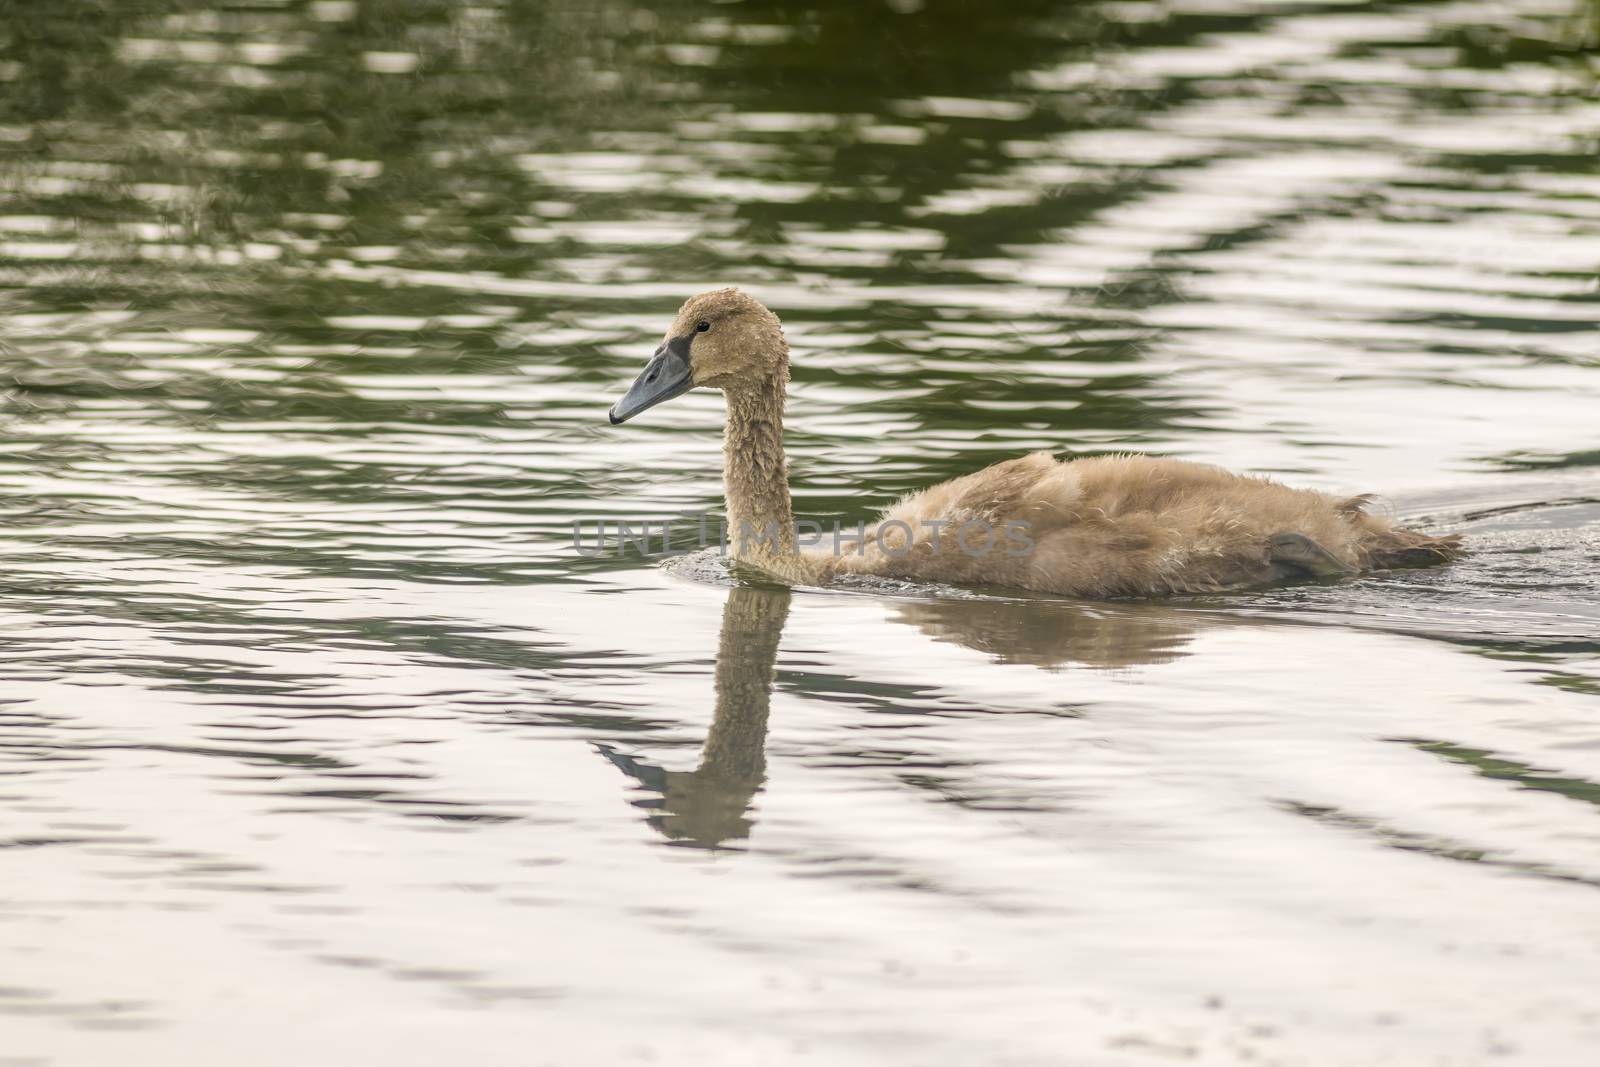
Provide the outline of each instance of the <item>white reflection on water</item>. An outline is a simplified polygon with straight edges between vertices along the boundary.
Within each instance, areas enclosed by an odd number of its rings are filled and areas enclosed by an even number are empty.
[[[29,962],[10,1031],[20,1047],[93,1057],[109,1025],[151,1059],[194,1056],[262,1026],[263,1055],[239,1052],[244,1063],[339,1047],[343,1063],[413,1062],[448,1014],[471,1010],[473,1048],[508,1048],[535,1035],[563,1053],[614,1061],[661,1040],[730,1063],[753,1054],[844,1062],[992,1054],[1041,1063],[1066,1046],[1138,1059],[1157,1047],[1350,1063],[1376,1049],[1473,1061],[1502,1046],[1567,1063],[1591,1040],[1600,919],[1593,802],[1486,778],[1428,743],[1538,767],[1546,780],[1600,780],[1590,698],[1527,683],[1494,663],[1421,639],[1243,621],[1154,605],[1076,609],[1054,640],[1055,670],[994,663],[961,632],[962,604],[797,595],[781,630],[763,787],[732,857],[647,848],[655,833],[623,803],[653,795],[588,750],[592,738],[674,772],[694,768],[713,713],[711,651],[728,591],[639,574],[627,583],[625,620],[609,597],[551,587],[534,594],[201,575],[172,563],[124,585],[254,599],[270,586],[277,609],[253,612],[267,632],[172,630],[11,615],[10,750],[15,886],[5,905],[8,946]],[[152,662],[188,663],[184,685],[141,676],[129,640]],[[59,656],[99,667],[92,687],[55,676]],[[424,645],[360,637],[367,625],[408,628]],[[206,1005],[233,989],[250,1011],[220,1019]],[[995,635],[995,604],[976,601],[976,641]],[[634,1006],[626,1025],[600,1025],[620,1001]],[[150,968],[193,978],[149,988]],[[292,619],[293,644],[270,637]]]

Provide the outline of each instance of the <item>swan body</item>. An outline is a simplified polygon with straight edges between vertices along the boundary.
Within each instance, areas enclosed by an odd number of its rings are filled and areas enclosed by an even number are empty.
[[[1437,537],[1401,528],[1365,511],[1366,496],[1343,499],[1191,462],[1133,454],[1059,461],[1042,451],[1011,459],[909,495],[890,507],[859,538],[808,546],[795,529],[781,432],[789,352],[776,315],[735,288],[695,296],[685,303],[653,358],[609,416],[614,424],[699,385],[722,389],[729,403],[724,444],[724,482],[732,553],[736,559],[796,584],[823,584],[845,574],[1004,587],[1089,598],[1142,597],[1248,588],[1292,578],[1342,576],[1378,568],[1442,562],[1461,554],[1458,536]]]
[[[1362,496],[1346,500],[1196,463],[1134,454],[1060,461],[1040,451],[1000,463],[909,496],[884,512],[874,537],[857,554],[840,554],[833,573],[870,573],[903,579],[1000,586],[1094,598],[1162,595],[1247,588],[1296,577],[1345,575],[1378,567],[1440,560],[1453,550],[1453,542],[1393,528],[1386,520],[1366,513]],[[1021,521],[1030,549],[1019,538],[1012,552],[997,544],[982,552],[988,531]],[[945,532],[938,545],[925,533],[906,546],[905,530]],[[965,527],[973,531],[965,543],[949,534]]]

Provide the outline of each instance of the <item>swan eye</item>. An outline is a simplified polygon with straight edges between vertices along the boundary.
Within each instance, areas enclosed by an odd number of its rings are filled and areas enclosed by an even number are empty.
[[[711,328],[711,324],[708,321],[702,320],[696,324],[696,331],[702,333],[706,332]]]

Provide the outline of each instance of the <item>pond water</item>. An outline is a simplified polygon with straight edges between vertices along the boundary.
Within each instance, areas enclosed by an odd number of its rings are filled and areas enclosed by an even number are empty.
[[[1347,2],[849,0],[111,3],[0,4],[0,497],[5,597],[0,603],[0,1065],[297,1064],[1440,1064],[1588,1062],[1600,1035],[1600,8],[1570,0]],[[1168,603],[1091,604],[899,587],[793,591],[736,581],[717,565],[575,550],[574,523],[670,521],[680,538],[720,505],[720,398],[699,392],[615,429],[605,417],[686,295],[738,283],[782,314],[795,352],[788,439],[798,510],[823,521],[864,517],[905,492],[1022,452],[1155,451],[1381,499],[1407,522],[1469,534],[1472,556],[1450,567]]]

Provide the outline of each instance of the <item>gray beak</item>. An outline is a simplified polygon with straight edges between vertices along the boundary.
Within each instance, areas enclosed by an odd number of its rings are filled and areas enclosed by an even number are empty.
[[[649,408],[678,396],[693,387],[692,374],[689,358],[689,349],[693,334],[665,341],[656,351],[653,357],[622,398],[609,409],[609,419],[612,425],[619,424]]]

